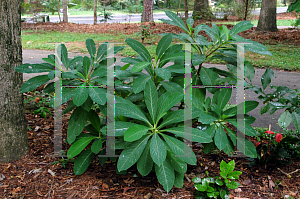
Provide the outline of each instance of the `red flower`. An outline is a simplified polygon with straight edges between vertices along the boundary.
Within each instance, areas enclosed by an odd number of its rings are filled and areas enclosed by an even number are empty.
[[[269,131],[265,131],[265,133],[271,134],[275,134],[273,133],[275,132],[271,131],[267,130]]]
[[[259,146],[261,143],[259,142],[258,141],[255,147]]]
[[[282,134],[278,133],[277,133],[275,137],[276,142],[279,143],[281,142],[279,141],[281,141],[283,137]]]

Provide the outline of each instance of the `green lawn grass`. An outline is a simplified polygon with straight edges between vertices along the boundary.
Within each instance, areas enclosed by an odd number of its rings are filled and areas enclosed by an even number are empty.
[[[277,20],[277,26],[293,26],[293,25],[295,22],[295,20]],[[241,21],[237,21],[235,22],[214,22],[217,24],[230,24],[235,25]],[[258,22],[258,20],[255,20],[251,21],[254,26],[257,26]]]
[[[106,42],[121,43],[126,46],[125,39],[128,38],[132,38],[142,42],[137,34],[129,35],[119,34],[118,36],[111,34],[99,34],[77,33],[53,32],[37,31],[39,32],[31,31],[22,31],[22,43],[23,49],[30,49],[51,50],[55,50],[55,43],[59,43],[62,42],[66,44],[68,51],[75,52],[87,53],[85,45],[85,40],[89,38],[93,39],[97,45]],[[272,56],[262,55],[249,52],[245,52],[246,59],[251,61],[254,66],[262,68],[269,67],[278,69],[291,70],[295,70],[300,71],[299,57],[300,47],[295,45],[289,44],[279,44],[277,45],[266,45],[267,49],[274,55]],[[151,38],[145,39],[145,43],[151,43],[155,45],[146,45],[146,47],[149,51],[152,57],[154,57],[156,48],[155,42],[156,44],[160,40],[160,36],[155,35],[151,35]],[[130,47],[126,48],[117,55],[121,56],[135,56],[137,55]],[[220,63],[220,60],[212,60],[211,64],[212,63]]]

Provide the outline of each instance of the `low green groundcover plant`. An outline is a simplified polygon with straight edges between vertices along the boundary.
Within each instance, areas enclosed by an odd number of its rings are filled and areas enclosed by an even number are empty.
[[[115,147],[115,153],[120,158],[108,157],[113,161],[117,161],[116,172],[124,172],[136,163],[139,173],[144,176],[154,170],[158,180],[163,186],[166,191],[170,191],[173,186],[182,187],[184,174],[187,168],[187,164],[196,165],[196,158],[194,152],[185,144],[183,138],[187,138],[194,142],[198,142],[204,145],[204,151],[208,153],[216,148],[230,154],[235,151],[235,146],[247,156],[256,158],[257,154],[254,146],[246,137],[244,147],[240,148],[236,134],[225,125],[227,122],[237,126],[239,130],[250,136],[256,136],[256,131],[250,126],[256,119],[246,114],[258,106],[258,102],[248,101],[229,108],[227,104],[232,94],[232,85],[236,85],[238,77],[244,79],[237,74],[237,42],[252,43],[245,46],[245,50],[257,53],[271,55],[263,45],[241,37],[237,34],[252,27],[251,22],[244,21],[239,23],[230,30],[223,26],[219,27],[213,23],[212,27],[202,24],[195,27],[193,19],[188,19],[187,25],[173,12],[165,11],[170,20],[161,19],[162,21],[179,27],[185,32],[178,35],[172,34],[165,34],[158,43],[154,61],[146,49],[140,42],[129,38],[125,41],[129,47],[138,53],[138,57],[124,57],[121,62],[128,63],[123,66],[114,66],[114,80],[115,94],[108,93],[106,88],[109,69],[115,62],[114,54],[124,49],[124,46],[115,46],[113,50],[108,44],[103,44],[96,48],[95,42],[91,39],[86,39],[86,46],[90,56],[69,58],[67,50],[63,44],[59,46],[61,53],[57,59],[53,54],[43,59],[47,63],[35,64],[23,64],[16,68],[17,72],[28,73],[35,73],[48,72],[48,74],[34,77],[23,84],[20,91],[22,93],[32,90],[54,79],[57,60],[61,60],[66,69],[61,72],[62,91],[61,96],[61,104],[55,104],[53,99],[51,105],[56,107],[68,102],[68,106],[62,113],[72,112],[68,125],[66,142],[71,145],[67,153],[69,158],[76,158],[74,165],[74,174],[79,175],[85,172],[94,157],[98,159],[102,166],[108,159],[105,148],[109,147],[106,142],[107,132],[107,122],[109,111],[114,109],[108,106],[107,99],[115,98],[115,119],[114,123]],[[228,71],[201,66],[203,62],[212,58],[223,59],[227,64]],[[183,93],[191,88],[184,80],[184,75],[191,76],[192,97],[191,115],[185,112],[186,105]],[[245,76],[251,84],[255,72],[253,66],[245,60]],[[173,37],[191,45],[194,51],[188,50],[184,52],[182,44],[171,45]],[[236,117],[239,113],[244,109],[245,129],[237,125]],[[55,93],[54,82],[49,82],[42,92],[48,93]],[[184,125],[187,119],[201,124],[196,128]],[[204,30],[210,39],[197,34]],[[185,63],[185,58],[190,55],[191,63]],[[190,64],[192,71],[185,70],[186,64]],[[213,94],[212,98],[206,96],[206,91]],[[203,88],[195,88],[201,84]],[[88,133],[83,133],[84,128]]]

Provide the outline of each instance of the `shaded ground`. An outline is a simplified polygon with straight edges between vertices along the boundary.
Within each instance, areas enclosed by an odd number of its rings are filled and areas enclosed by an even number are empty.
[[[46,120],[40,116],[32,114],[27,107],[26,120],[29,127],[28,136],[30,147],[29,155],[26,156],[21,160],[6,164],[0,163],[0,179],[2,173],[6,178],[0,182],[0,194],[1,198],[94,198],[176,198],[194,198],[195,189],[191,180],[194,176],[205,177],[205,171],[209,171],[210,176],[214,176],[219,175],[219,165],[222,160],[229,161],[235,158],[236,166],[236,170],[243,171],[238,182],[242,185],[234,191],[231,191],[230,198],[234,198],[238,199],[245,198],[257,199],[266,198],[282,198],[287,195],[299,198],[300,194],[298,188],[300,185],[300,172],[296,172],[292,173],[290,178],[282,172],[289,173],[295,171],[300,167],[300,160],[293,159],[294,163],[280,167],[281,171],[272,165],[267,168],[261,167],[248,167],[246,159],[240,157],[232,158],[223,153],[214,153],[207,155],[203,153],[200,144],[193,143],[193,151],[200,156],[197,158],[198,166],[188,166],[187,174],[184,180],[184,185],[182,189],[177,188],[173,188],[170,193],[166,193],[155,177],[155,173],[150,173],[147,177],[142,177],[138,172],[135,165],[129,169],[127,175],[117,175],[115,171],[115,163],[110,161],[106,162],[105,166],[101,166],[95,157],[90,166],[86,172],[79,176],[74,175],[73,168],[74,163],[70,162],[64,166],[60,163],[53,165],[52,163],[61,159],[50,156],[53,154],[53,118],[48,115]],[[63,139],[66,138],[69,115],[64,115],[63,120]],[[63,143],[63,149],[67,150],[68,146]],[[281,185],[273,186],[280,181]],[[256,144],[256,140],[250,140]]]

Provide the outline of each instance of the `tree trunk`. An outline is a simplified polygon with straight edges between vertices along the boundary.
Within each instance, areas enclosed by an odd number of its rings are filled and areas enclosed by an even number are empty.
[[[62,3],[63,1],[63,22],[64,22],[68,23],[68,4],[67,0],[63,0]]]
[[[203,19],[210,20],[215,18],[213,14],[209,5],[208,0],[195,0],[194,6],[193,17],[195,19]]]
[[[98,24],[97,23],[97,0],[94,0],[94,25]]]
[[[22,63],[22,55],[21,32],[21,2],[18,0],[0,0],[0,75],[0,93],[1,91],[0,100],[0,163],[18,160],[29,152],[28,140],[24,106],[23,95],[19,93],[20,88],[23,82],[23,75],[13,69]]]
[[[273,32],[278,31],[276,21],[276,12],[277,0],[262,0],[262,2],[260,14],[257,29],[256,27],[256,31],[269,31]]]
[[[60,9],[60,0],[59,0],[57,5],[57,9],[59,18],[60,23],[61,22]]]
[[[142,22],[153,22],[153,0],[144,0],[143,3],[143,9]]]
[[[184,6],[185,16],[185,23],[187,21],[188,17],[188,1],[186,0],[182,1],[184,2]]]

